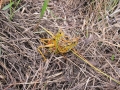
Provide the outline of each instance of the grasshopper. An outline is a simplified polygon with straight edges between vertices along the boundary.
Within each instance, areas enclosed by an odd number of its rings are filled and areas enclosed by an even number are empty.
[[[52,36],[50,39],[41,39],[41,41],[46,45],[39,46],[38,49],[39,53],[41,54],[44,59],[45,62],[46,60],[46,59],[44,55],[42,53],[40,49],[41,48],[45,47],[43,48],[49,48],[51,52],[52,51],[56,53],[60,53],[61,54],[66,53],[76,46],[78,41],[78,38],[74,38],[70,40],[68,36],[65,36],[64,32],[60,29],[59,30],[54,36],[54,34],[43,27],[42,26],[40,27],[46,31],[46,32]],[[46,40],[47,42],[48,43],[45,42]]]

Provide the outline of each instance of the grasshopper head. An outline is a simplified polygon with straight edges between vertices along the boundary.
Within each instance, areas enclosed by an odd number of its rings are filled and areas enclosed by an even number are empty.
[[[55,36],[59,38],[62,37],[64,37],[64,33],[62,29],[59,29],[59,30],[56,34]]]

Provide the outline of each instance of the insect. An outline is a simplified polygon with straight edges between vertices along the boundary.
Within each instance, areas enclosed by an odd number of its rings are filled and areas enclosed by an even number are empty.
[[[42,28],[48,33],[52,36],[52,37],[48,39],[41,39],[41,41],[46,45],[39,46],[38,49],[39,53],[41,54],[44,59],[45,62],[46,60],[46,59],[41,50],[39,49],[44,48],[49,48],[49,50],[55,53],[62,53],[60,54],[66,53],[71,50],[71,49],[77,45],[78,40],[79,39],[75,38],[70,39],[68,36],[67,37],[61,29],[59,29],[59,30],[55,35],[43,27],[41,25],[41,29]]]
[[[78,43],[79,38],[73,38],[71,39],[67,37],[67,40],[66,37],[63,37],[65,38],[60,39],[58,43],[58,51],[61,53],[66,53],[73,49]]]

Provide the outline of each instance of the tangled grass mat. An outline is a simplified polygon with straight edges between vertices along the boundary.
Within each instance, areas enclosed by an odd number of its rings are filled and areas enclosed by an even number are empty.
[[[38,40],[41,38],[48,38],[50,37],[39,25],[41,25],[49,30],[54,33],[58,32],[58,27],[61,27],[65,33],[72,37],[75,35],[81,36],[78,45],[74,48],[80,53],[93,65],[106,73],[116,79],[120,81],[120,17],[119,12],[120,14],[120,3],[115,4],[114,7],[110,8],[110,4],[108,0],[97,1],[91,2],[91,0],[65,0],[67,1],[61,0],[51,0],[49,3],[48,8],[43,18],[41,19],[39,24],[37,28],[35,28],[39,20],[40,11],[44,0],[22,0],[19,5],[18,9],[15,13],[12,20],[9,20],[8,13],[9,15],[9,9],[5,11],[0,10],[0,89],[3,90],[120,90],[120,85],[107,78],[101,74],[96,72],[88,65],[73,54],[69,52],[63,55],[58,55],[51,53],[47,53],[46,49],[43,48],[42,50],[48,61],[44,62],[42,57],[37,50],[38,46],[43,44]]]

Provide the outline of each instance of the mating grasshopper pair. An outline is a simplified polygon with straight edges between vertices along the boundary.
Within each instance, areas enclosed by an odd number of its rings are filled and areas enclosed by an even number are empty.
[[[55,35],[43,27],[42,26],[40,27],[46,31],[46,32],[52,36],[50,39],[41,39],[41,43],[42,42],[46,45],[42,46],[39,46],[38,49],[39,53],[41,54],[44,59],[44,62],[46,60],[45,56],[43,54],[40,49],[44,47],[45,48],[49,48],[52,52],[59,53],[64,54],[62,53],[67,53],[68,52],[76,46],[78,42],[79,38],[72,38],[72,39],[64,34],[64,33],[60,28],[59,30]]]

